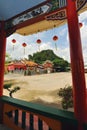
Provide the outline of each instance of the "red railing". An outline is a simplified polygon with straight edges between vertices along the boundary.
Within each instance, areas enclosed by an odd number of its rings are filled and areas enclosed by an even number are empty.
[[[13,130],[78,130],[78,121],[75,119],[74,114],[73,112],[64,111],[62,110],[58,110],[57,108],[49,107],[43,105],[27,102],[5,96],[1,96],[3,97],[0,97],[0,104],[3,104],[3,124],[7,125],[7,126]],[[82,127],[84,127],[84,130],[86,130],[87,128],[86,124]],[[2,114],[1,112],[0,115]]]

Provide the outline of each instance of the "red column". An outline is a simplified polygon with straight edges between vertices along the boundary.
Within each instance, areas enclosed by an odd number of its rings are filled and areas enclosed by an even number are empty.
[[[4,22],[1,22],[0,25],[0,96],[4,95],[3,94],[3,88],[4,74],[4,68],[5,58],[6,44],[6,34],[4,30]]]
[[[80,121],[78,122],[85,122],[87,117],[85,116],[87,115],[86,112],[86,87],[85,80],[84,67],[82,51],[81,40],[80,35],[80,31],[78,21],[78,15],[76,11],[76,7],[75,0],[67,0],[67,15],[68,27],[70,42],[70,53],[71,61],[72,77],[73,86],[74,102],[74,110],[76,118]]]

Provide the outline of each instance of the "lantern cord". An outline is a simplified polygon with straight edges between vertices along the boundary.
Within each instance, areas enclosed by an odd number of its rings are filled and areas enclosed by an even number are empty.
[[[25,46],[24,48],[24,56],[25,54]]]
[[[40,44],[38,44],[38,49],[40,53]]]
[[[37,33],[37,39],[39,39],[40,30],[38,30]],[[40,53],[40,44],[38,44],[38,50]]]
[[[14,50],[14,44],[13,46],[13,52]]]
[[[55,42],[55,48],[57,52],[57,44]]]

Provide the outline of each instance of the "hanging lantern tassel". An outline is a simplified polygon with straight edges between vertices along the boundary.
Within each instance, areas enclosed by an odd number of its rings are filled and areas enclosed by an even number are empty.
[[[55,35],[53,38],[53,41],[55,41],[55,48],[57,51],[57,46],[56,41],[58,40],[58,36]]]
[[[37,39],[36,43],[37,41],[39,51],[40,51],[40,47],[41,41],[42,40],[38,39]]]
[[[25,48],[27,45],[28,44],[24,43],[22,45],[24,48],[24,56],[25,54]]]
[[[14,39],[12,39],[13,47],[13,52],[14,50],[14,46],[16,42],[16,40]]]
[[[57,52],[57,44],[55,42],[55,48]]]

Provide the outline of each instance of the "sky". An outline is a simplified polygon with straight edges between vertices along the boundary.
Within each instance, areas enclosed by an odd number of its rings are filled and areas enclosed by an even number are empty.
[[[70,62],[70,58],[69,43],[69,39],[68,32],[67,23],[65,24],[64,25],[57,28],[54,28],[50,30],[41,32],[40,33],[26,36],[23,36],[16,33],[12,35],[7,38],[6,53],[10,55],[12,59],[19,59],[28,58],[28,55],[33,55],[33,53],[37,53],[36,52],[49,49],[53,50],[56,55],[62,58],[63,58],[69,62]],[[79,22],[82,22],[83,24],[82,28],[80,28],[81,40],[82,44],[82,48],[83,54],[84,64],[87,65],[87,11],[85,11],[85,12],[79,15]],[[53,40],[53,36],[56,35],[58,36],[58,39],[55,43]],[[36,42],[37,39],[41,39],[41,43],[39,48],[38,44]],[[24,52],[24,46],[23,48],[22,43],[26,43],[28,45],[25,48],[25,55]],[[14,50],[13,47],[12,39],[15,39],[16,41],[15,45],[14,46]],[[56,43],[57,49],[55,46]],[[40,48],[40,50],[38,49]]]

